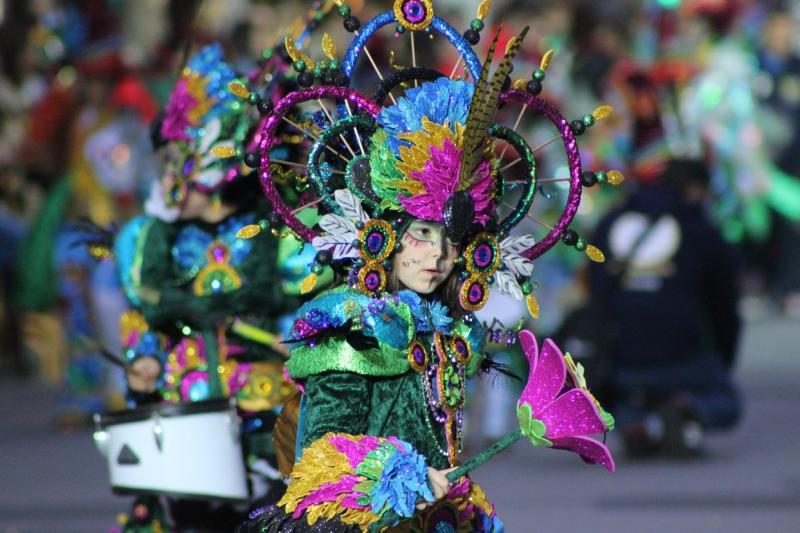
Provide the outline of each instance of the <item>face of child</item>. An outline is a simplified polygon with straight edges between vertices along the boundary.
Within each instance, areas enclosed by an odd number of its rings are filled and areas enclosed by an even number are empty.
[[[405,287],[421,294],[429,294],[436,290],[448,277],[452,271],[457,254],[457,246],[447,240],[443,225],[415,219],[410,225],[402,237],[402,249],[395,255],[394,266],[398,279]]]

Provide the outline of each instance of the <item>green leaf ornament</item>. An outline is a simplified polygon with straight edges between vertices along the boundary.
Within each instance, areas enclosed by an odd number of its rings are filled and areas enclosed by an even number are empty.
[[[551,447],[553,443],[544,437],[548,427],[540,420],[533,417],[530,404],[522,403],[517,406],[517,416],[522,434],[530,440],[533,445],[540,446]]]

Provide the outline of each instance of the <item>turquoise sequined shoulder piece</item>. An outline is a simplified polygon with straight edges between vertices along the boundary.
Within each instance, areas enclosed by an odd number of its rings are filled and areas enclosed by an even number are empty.
[[[291,357],[286,366],[292,378],[301,379],[326,371],[343,371],[375,376],[399,375],[408,371],[407,348],[417,332],[411,308],[399,296],[389,295],[379,298],[371,298],[350,287],[341,286],[321,294],[299,309],[289,337],[294,342],[290,344]],[[357,332],[376,341],[376,348],[359,349],[353,348],[344,338],[349,331]],[[342,329],[331,336],[332,330]]]
[[[197,225],[191,224],[180,230],[174,242],[171,252],[174,260],[184,270],[199,270],[208,263],[207,252],[208,246],[215,241],[221,241],[227,246],[231,253],[230,264],[236,267],[240,266],[250,253],[253,245],[251,240],[238,238],[236,234],[241,227],[254,223],[256,216],[253,212],[244,215],[229,217],[216,226],[216,232],[212,234]]]

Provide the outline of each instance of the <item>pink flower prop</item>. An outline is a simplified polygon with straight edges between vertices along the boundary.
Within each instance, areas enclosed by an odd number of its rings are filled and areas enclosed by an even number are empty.
[[[454,145],[450,139],[445,139],[442,148],[430,145],[430,157],[426,163],[422,172],[413,172],[410,176],[422,184],[426,192],[410,197],[398,196],[398,200],[410,215],[423,219],[442,223],[445,203],[457,190],[459,183],[459,177],[462,150]],[[476,169],[478,179],[468,190],[474,202],[475,221],[485,225],[489,217],[491,202],[490,196],[492,181],[490,166],[488,161],[482,161]]]
[[[526,330],[519,332],[520,343],[530,366],[528,382],[519,399],[517,412],[523,434],[535,444],[571,451],[578,454],[586,462],[600,465],[613,472],[615,468],[613,457],[605,445],[586,436],[604,432],[608,429],[595,401],[587,391],[566,382],[567,368],[563,354],[551,339],[545,339],[540,353],[534,334]]]

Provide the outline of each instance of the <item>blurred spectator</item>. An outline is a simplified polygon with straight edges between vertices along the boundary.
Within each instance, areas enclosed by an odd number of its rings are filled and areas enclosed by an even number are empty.
[[[755,88],[762,102],[773,112],[775,119],[782,128],[773,128],[783,133],[783,139],[775,139],[772,152],[773,161],[780,170],[787,174],[786,178],[798,183],[800,179],[800,59],[792,44],[794,22],[788,12],[779,10],[770,14],[762,38],[762,46],[758,52],[759,73]],[[800,228],[797,223],[776,215],[770,241],[771,289],[774,296],[790,315],[800,316],[800,245]]]
[[[678,159],[669,162],[659,181],[641,186],[622,207],[611,212],[599,225],[594,242],[610,253],[610,260],[603,264],[591,264],[590,290],[592,299],[608,299],[608,309],[620,326],[616,353],[612,354],[614,411],[628,451],[633,454],[661,451],[690,455],[701,450],[703,430],[731,428],[740,416],[740,401],[729,377],[735,361],[740,326],[737,310],[737,259],[705,214],[702,203],[707,199],[709,172],[699,161]]]

